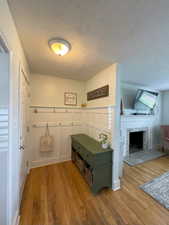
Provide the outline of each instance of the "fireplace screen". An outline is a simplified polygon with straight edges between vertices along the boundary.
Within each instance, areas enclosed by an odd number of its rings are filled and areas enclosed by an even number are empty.
[[[129,153],[135,153],[133,152],[143,151],[144,147],[144,131],[138,131],[136,132],[130,132],[129,137]]]

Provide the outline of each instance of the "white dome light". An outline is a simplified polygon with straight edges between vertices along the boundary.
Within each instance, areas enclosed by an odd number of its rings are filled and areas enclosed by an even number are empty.
[[[54,39],[53,39],[49,41],[49,46],[55,54],[59,56],[63,56],[65,55],[70,51],[71,47],[70,43],[65,40],[61,39],[56,39],[58,38]]]

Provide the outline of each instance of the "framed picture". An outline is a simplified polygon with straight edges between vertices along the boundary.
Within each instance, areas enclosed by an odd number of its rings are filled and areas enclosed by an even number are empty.
[[[77,93],[67,92],[65,92],[64,95],[64,104],[67,105],[72,106],[76,106],[77,104]]]
[[[94,90],[87,93],[87,99],[88,101],[93,100],[100,98],[106,97],[109,96],[109,85],[106,85],[104,86]]]

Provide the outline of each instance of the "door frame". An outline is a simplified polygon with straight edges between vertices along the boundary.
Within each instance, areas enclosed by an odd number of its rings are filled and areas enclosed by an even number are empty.
[[[28,88],[30,84],[25,71],[22,65],[20,63],[19,66],[19,77],[18,75],[19,84],[18,82],[19,87],[18,98],[19,102],[18,107],[18,130],[19,134],[18,139],[19,143],[18,144],[18,151],[22,151],[20,149],[21,144],[21,140],[20,139],[22,130],[21,125],[22,127],[21,118],[21,106],[22,96],[22,92],[21,94],[22,89],[21,84],[22,86],[22,80],[20,79],[24,79],[26,83],[27,87]],[[26,180],[26,176],[29,172],[29,168],[27,166],[24,179],[22,183],[20,181],[19,184],[19,204],[20,204],[22,199],[21,198],[24,188],[24,185]],[[26,152],[23,152],[23,156],[25,153]],[[27,154],[28,152],[28,147],[27,149]],[[28,158],[27,159],[28,161]]]
[[[5,52],[7,53],[9,57],[8,62],[8,69],[9,87],[8,94],[9,92],[8,107],[8,143],[9,145],[7,153],[7,194],[6,198],[7,202],[7,225],[11,225],[14,221],[14,225],[16,223],[18,219],[18,217],[17,212],[13,219],[12,216],[12,208],[13,204],[12,197],[13,197],[12,190],[12,152],[13,148],[12,144],[14,139],[18,139],[18,134],[15,134],[13,131],[14,126],[18,131],[18,117],[15,121],[15,123],[13,123],[13,107],[17,107],[13,102],[13,98],[12,94],[13,88],[14,79],[13,72],[14,54],[10,45],[7,40],[6,36],[5,35],[1,30],[0,33],[0,43]],[[19,140],[17,140],[16,143],[19,143]],[[16,209],[17,211],[18,213],[18,209]],[[18,146],[15,147],[19,147],[19,144]]]
[[[114,121],[113,123],[113,127],[112,134],[113,132],[112,141],[112,148],[114,149],[113,154],[113,168],[112,175],[113,173],[112,184],[112,189],[115,191],[120,189],[121,188],[120,173],[119,166],[120,168],[120,103],[121,99],[120,86],[120,78],[121,80],[120,71],[120,64],[116,63],[116,68],[115,93],[115,104],[113,117]]]

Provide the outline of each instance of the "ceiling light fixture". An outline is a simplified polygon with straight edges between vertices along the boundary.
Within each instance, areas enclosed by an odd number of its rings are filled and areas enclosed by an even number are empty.
[[[65,40],[58,38],[53,39],[49,40],[49,46],[56,55],[61,56],[65,55],[71,50],[71,46],[69,42]]]

